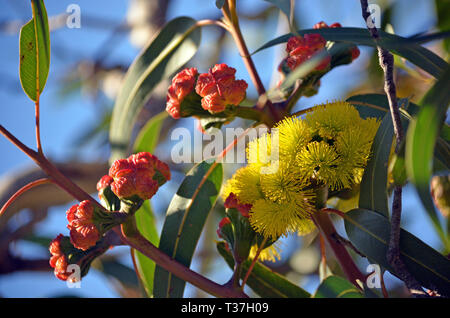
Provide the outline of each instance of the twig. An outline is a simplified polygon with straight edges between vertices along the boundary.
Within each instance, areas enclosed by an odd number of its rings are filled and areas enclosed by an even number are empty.
[[[222,9],[223,14],[230,27],[228,31],[230,32],[234,39],[234,40],[252,81],[257,90],[259,96],[265,95],[266,91],[249,52],[246,44],[240,29],[239,22],[236,10],[236,0],[227,0]],[[270,113],[273,117],[275,122],[281,119],[279,112],[275,108],[270,100],[266,99],[264,103],[256,104],[262,109],[267,105]]]
[[[180,278],[205,291],[214,296],[218,297],[247,298],[248,296],[244,293],[238,290],[222,285],[216,283],[186,267],[161,251],[139,233],[136,227],[135,220],[131,219],[129,223],[122,224],[121,228],[123,236],[122,240],[131,247],[137,250],[151,259],[158,265]]]
[[[362,289],[358,282],[364,282],[365,278],[356,265],[343,244],[335,239],[336,231],[333,224],[330,219],[329,215],[320,210],[315,212],[312,216],[314,222],[321,232],[327,241],[333,251],[343,270],[348,280],[354,284],[357,288]]]
[[[260,246],[259,246],[255,255],[250,265],[244,278],[242,283],[241,290],[243,290],[246,283],[254,267],[255,266],[259,256],[260,256],[260,254],[264,248],[265,244],[267,243],[268,237],[265,237],[263,241]]]
[[[50,183],[52,182],[52,180],[48,178],[42,178],[29,183],[18,190],[15,194],[11,196],[8,200],[2,207],[0,210],[0,217],[2,216],[4,212],[17,198],[28,190],[39,185]]]
[[[390,237],[389,246],[387,254],[387,259],[389,263],[394,269],[396,273],[405,283],[408,289],[422,291],[421,286],[413,276],[409,272],[400,257],[399,240],[400,242],[400,229],[402,206],[402,187],[396,186],[394,190],[392,209]],[[396,139],[396,146],[395,151],[397,154],[404,139],[404,134],[402,126],[399,108],[397,103],[396,90],[393,73],[393,57],[390,52],[377,45],[379,59],[379,63],[384,72],[384,88],[389,104],[390,112],[392,119],[394,131]],[[368,10],[368,0],[361,0],[362,15],[365,20],[368,30],[376,43],[379,39],[379,34]]]

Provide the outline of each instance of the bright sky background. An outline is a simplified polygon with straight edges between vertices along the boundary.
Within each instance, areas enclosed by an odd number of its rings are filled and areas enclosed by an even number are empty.
[[[107,154],[88,147],[75,154],[71,146],[84,127],[95,123],[96,110],[92,101],[79,94],[63,100],[59,97],[60,77],[80,58],[90,59],[99,49],[114,28],[124,20],[128,5],[127,0],[45,0],[49,16],[65,12],[68,5],[75,3],[81,7],[81,29],[62,28],[51,34],[52,50],[65,48],[65,55],[52,53],[50,73],[44,93],[41,97],[41,134],[45,152],[52,160],[65,160],[76,157],[90,161],[100,158],[107,158]],[[0,123],[13,133],[27,145],[34,146],[34,106],[22,91],[18,78],[18,34],[0,33]],[[78,290],[68,290],[64,282],[57,280],[52,273],[19,273],[0,277],[0,297],[46,297],[65,294],[74,294],[85,297],[117,297],[116,292],[101,275],[92,270],[82,281],[82,288]],[[303,28],[309,28],[317,22],[322,20],[328,23],[339,22],[344,26],[364,27],[358,0],[299,0],[296,9],[297,22]],[[299,107],[345,97],[348,90],[364,78],[359,70],[367,61],[369,49],[361,48],[362,56],[353,65],[341,67],[326,75],[322,81],[320,93],[312,98],[301,100]],[[433,2],[428,0],[399,0],[393,19],[395,33],[405,36],[428,30],[435,22]],[[431,234],[432,228],[414,192],[407,186],[404,199],[404,226],[432,246],[439,248],[437,237]],[[217,17],[219,13],[214,4],[216,0],[177,0],[171,2],[168,13],[168,19],[183,15],[200,19]],[[4,139],[0,137],[0,175],[32,166],[32,161]],[[241,25],[251,51],[278,35],[276,19],[272,19],[261,25],[254,22]],[[14,20],[26,21],[32,16],[28,0],[1,0],[0,22]],[[256,54],[253,58],[267,88],[271,81],[272,71],[280,61],[274,61],[275,54],[282,46]],[[66,233],[65,207],[52,209],[48,219],[39,226],[41,233],[54,237],[60,232]],[[129,43],[128,38],[124,37],[119,46],[108,56],[107,61],[112,64],[120,62],[130,64],[139,51]],[[224,53],[222,61],[237,68],[237,77],[250,81],[238,53],[233,49]],[[83,27],[83,15],[103,17],[117,22],[108,30]],[[240,10],[244,12],[255,12],[269,4],[261,0],[238,1]],[[46,252],[24,243],[15,248],[23,255],[42,256]],[[215,44],[210,41],[212,29],[203,33],[202,51]],[[169,195],[175,191],[181,180],[174,179],[167,186],[164,196]],[[116,248],[116,253],[123,253],[125,263],[130,264],[127,248]],[[307,290],[312,291],[317,287],[317,278],[304,285]],[[255,96],[255,89],[250,85],[249,96]],[[217,273],[217,280],[227,279]],[[193,290],[188,288],[186,296]],[[407,19],[401,12],[407,12]]]

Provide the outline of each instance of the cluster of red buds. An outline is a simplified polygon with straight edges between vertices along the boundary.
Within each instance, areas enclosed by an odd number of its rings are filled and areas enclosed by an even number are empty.
[[[67,280],[71,274],[67,269],[68,264],[75,264],[81,267],[82,275],[86,273],[92,260],[106,251],[111,246],[107,239],[102,239],[108,231],[124,222],[127,218],[139,208],[143,201],[150,199],[163,184],[172,177],[168,165],[162,162],[152,154],[146,152],[142,152],[130,156],[126,159],[120,159],[115,161],[109,170],[109,174],[102,177],[97,184],[98,195],[105,209],[98,206],[91,201],[85,200],[71,207],[66,213],[71,237],[66,237],[60,234],[51,243],[49,249],[51,254],[50,265],[54,270],[55,276],[62,280]]]
[[[50,254],[51,252],[50,265],[54,269],[54,273],[57,278],[63,280],[67,280],[71,274],[67,272],[68,260],[62,246],[62,241],[66,238],[60,233],[51,243],[49,248]]]
[[[159,160],[157,157],[147,152],[141,152],[130,156],[126,159],[120,159],[115,161],[112,165],[109,171],[109,176],[112,180],[109,185],[114,194],[122,201],[144,201],[151,198],[163,184],[171,178],[171,174],[168,165]]]
[[[72,245],[75,247],[82,250],[86,250],[91,247],[94,246],[101,236],[96,220],[98,218],[93,215],[99,213],[99,209],[95,207],[91,201],[85,200],[73,206],[66,212],[68,223],[68,228],[70,231],[70,237]]]
[[[230,193],[224,202],[224,206],[226,209],[226,216],[220,222],[217,231],[219,237],[225,240],[227,246],[231,251],[236,262],[240,263],[248,258],[252,245],[254,245],[258,235],[252,228],[248,220],[250,211],[253,206],[250,204],[242,204],[234,193]]]
[[[282,63],[281,68],[284,62],[285,62],[291,71],[295,69],[313,56],[318,52],[324,49],[327,42],[320,34],[306,34],[303,36],[294,36],[290,38],[287,43],[286,50],[289,56]],[[321,60],[320,64],[315,67],[315,70],[322,71],[328,68],[330,64],[331,58],[327,53],[326,57]]]
[[[54,273],[57,278],[64,281],[69,281],[73,283],[80,281],[82,277],[88,273],[91,264],[94,259],[104,253],[110,248],[110,244],[105,240],[101,241],[93,247],[85,251],[78,249],[73,246],[69,237],[60,234],[50,243],[49,250],[51,255],[49,263],[54,270]],[[76,265],[72,267],[69,265]]]
[[[340,23],[334,23],[329,26],[324,22],[323,21],[316,23],[313,27],[314,29],[333,28],[338,28],[342,27]],[[352,46],[350,49],[351,57],[352,61],[359,57],[360,53],[360,51],[357,46]]]
[[[225,64],[216,64],[214,67],[209,69],[208,73],[197,74],[197,68],[187,68],[175,75],[168,90],[166,106],[166,110],[173,118],[178,119],[181,117],[196,116],[202,117],[202,115],[215,114],[220,113],[226,110],[227,106],[236,106],[244,100],[248,84],[243,80],[236,80],[235,77],[236,70]]]

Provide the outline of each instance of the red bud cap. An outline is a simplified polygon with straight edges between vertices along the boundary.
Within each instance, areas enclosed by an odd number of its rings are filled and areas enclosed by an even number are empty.
[[[249,217],[249,213],[253,205],[249,204],[244,204],[240,203],[237,197],[234,193],[230,193],[224,203],[224,207],[228,209],[233,208],[237,209],[241,214],[243,216],[247,218]]]
[[[224,111],[227,105],[237,106],[245,98],[248,85],[244,80],[235,80],[235,76],[236,70],[233,68],[225,64],[217,64],[212,68],[210,69],[208,73],[204,73],[199,75],[195,89],[198,95],[202,96],[201,104],[203,108],[211,113],[216,113]]]
[[[174,119],[178,119],[181,117],[180,108],[182,102],[185,97],[189,94],[194,91],[195,82],[197,78],[198,73],[196,68],[186,68],[175,75],[169,88],[168,91],[166,103],[166,110]]]
[[[94,207],[91,201],[86,200],[77,205],[73,205],[66,213],[68,222],[69,220],[68,228],[70,231],[70,235],[71,243],[77,248],[82,250],[86,250],[95,245],[98,240],[100,239],[101,235],[99,231],[94,223]]]
[[[111,189],[121,200],[137,198],[144,200],[150,199],[155,194],[159,187],[172,177],[168,165],[162,162],[155,156],[147,152],[142,152],[140,153],[131,155],[129,158],[116,160],[112,165],[109,171],[109,175],[114,180],[111,185]]]

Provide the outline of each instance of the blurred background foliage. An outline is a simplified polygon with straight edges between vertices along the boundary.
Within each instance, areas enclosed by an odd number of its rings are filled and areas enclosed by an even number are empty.
[[[93,193],[98,179],[106,173],[109,154],[108,133],[113,105],[127,68],[138,53],[168,20],[183,14],[197,19],[221,17],[214,0],[132,0],[98,1],[46,0],[50,21],[52,61],[47,89],[41,100],[43,148],[67,175]],[[65,230],[65,209],[72,204],[71,199],[55,187],[48,185],[29,192],[14,204],[0,223],[0,297],[138,297],[143,294],[131,262],[129,248],[117,247],[94,263],[94,270],[82,280],[82,289],[67,289],[64,283],[54,278],[48,263],[47,247],[52,237]],[[34,112],[21,91],[18,75],[18,31],[30,17],[28,0],[0,0],[0,42],[3,48],[0,53],[0,78],[1,122],[23,140],[32,145]],[[375,49],[360,46],[361,56],[351,65],[340,67],[323,77],[318,95],[302,99],[297,103],[294,111],[328,100],[343,99],[351,95],[367,93],[383,93],[383,76]],[[382,9],[382,30],[404,36],[416,36],[450,29],[450,0],[381,0],[376,2]],[[340,268],[328,250],[328,268],[321,267],[320,248],[316,233],[303,237],[292,236],[281,241],[282,261],[265,264],[311,292],[330,271],[339,275]],[[269,40],[290,31],[286,17],[267,0],[238,1],[242,30],[251,52]],[[330,23],[339,22],[344,26],[364,27],[359,1],[295,0],[294,24],[297,29],[308,28],[320,20]],[[226,63],[237,69],[237,77],[250,81],[232,39],[221,28],[209,27],[203,30],[201,48],[187,66],[196,66],[202,73],[217,62]],[[160,229],[169,202],[191,165],[173,165],[170,159],[170,131],[179,125],[195,130],[196,122],[193,118],[177,120],[166,117],[155,153],[160,159],[170,164],[174,177],[152,200],[153,209]],[[4,203],[15,190],[42,174],[23,155],[2,139],[0,143],[0,204]],[[226,282],[231,272],[215,249],[216,227],[223,212],[223,206],[219,201],[207,222],[191,268],[219,282]],[[396,56],[395,61],[395,77],[399,97],[408,97],[414,102],[419,100],[434,82],[430,75]],[[408,216],[408,208],[420,209],[420,204],[407,186],[404,201],[404,226],[436,249],[441,249],[423,212]],[[280,79],[276,69],[284,54],[284,46],[279,45],[257,54],[253,57],[266,87],[273,87]],[[159,85],[141,113],[134,131],[134,137],[150,118],[164,110],[168,81]],[[81,7],[81,29],[71,29],[66,26],[67,8],[73,2]],[[450,43],[448,39],[426,43],[426,47],[448,61]],[[386,282],[390,295],[401,297],[407,295],[402,283],[387,273]],[[207,296],[189,285],[184,296],[191,297]],[[225,180],[238,168],[237,164],[225,164]],[[248,99],[255,101],[257,94],[250,84]],[[367,260],[356,257],[363,271],[367,265]],[[244,120],[236,120],[230,126],[245,127]]]

